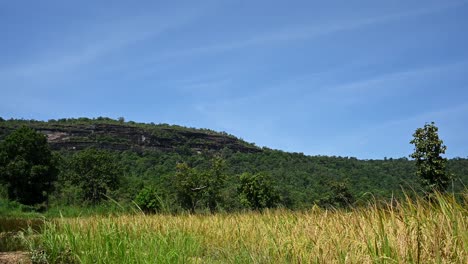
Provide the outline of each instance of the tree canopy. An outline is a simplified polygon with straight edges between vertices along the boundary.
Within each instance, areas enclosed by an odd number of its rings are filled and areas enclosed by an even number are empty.
[[[447,159],[441,156],[446,151],[447,147],[443,145],[443,141],[438,137],[438,128],[433,121],[428,124],[426,123],[423,128],[418,128],[413,135],[414,139],[409,142],[415,146],[414,152],[409,156],[416,160],[417,174],[420,178],[424,186],[430,191],[438,191],[442,192],[446,190],[450,180],[450,176],[446,170]]]
[[[274,207],[278,204],[280,200],[279,195],[271,178],[268,174],[262,173],[251,174],[249,173],[243,173],[240,177],[240,184],[239,191],[241,203],[250,208],[256,210],[261,210],[265,208],[270,208]]]
[[[50,149],[45,136],[28,127],[21,127],[6,137],[4,141],[0,143],[0,177],[1,181],[7,184],[8,194],[9,198],[17,201],[23,204],[30,205],[41,203],[47,200],[50,193],[53,189],[53,182],[57,179],[58,171],[55,159]]]
[[[119,163],[110,151],[100,150],[90,148],[77,153],[72,157],[69,166],[70,170],[69,180],[74,184],[80,187],[83,193],[83,199],[92,203],[95,204],[104,199],[109,191],[114,190],[119,186],[121,175],[122,177],[122,169]]]

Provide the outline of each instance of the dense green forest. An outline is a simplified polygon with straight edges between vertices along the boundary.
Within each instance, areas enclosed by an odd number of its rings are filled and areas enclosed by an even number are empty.
[[[223,132],[162,124],[144,124],[100,117],[95,119],[84,118],[41,121],[30,120],[0,119],[0,141],[4,147],[10,141],[9,136],[25,127],[46,138],[51,154],[49,170],[55,169],[57,174],[46,183],[41,198],[34,202],[15,198],[19,191],[3,180],[0,193],[3,203],[8,199],[24,203],[37,210],[41,210],[71,206],[98,206],[109,201],[125,208],[137,208],[149,212],[175,212],[188,211],[197,212],[231,211],[279,206],[291,209],[306,209],[316,205],[326,207],[340,207],[366,205],[369,200],[388,200],[422,192],[422,187],[416,175],[415,162],[406,158],[375,160],[362,160],[352,157],[307,156],[301,153],[291,153],[259,147]],[[448,191],[460,193],[468,182],[468,158],[455,158],[447,161],[448,172],[453,176]],[[6,166],[8,154],[0,154],[0,174],[7,175],[9,167],[29,169],[31,177],[35,177],[45,170],[44,165],[29,167],[16,162]]]

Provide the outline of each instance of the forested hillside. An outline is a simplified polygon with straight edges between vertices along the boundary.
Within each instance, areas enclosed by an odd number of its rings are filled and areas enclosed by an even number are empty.
[[[350,157],[307,156],[300,153],[291,153],[259,147],[228,134],[205,129],[198,129],[162,124],[143,124],[105,118],[90,119],[89,118],[52,120],[47,122],[27,120],[0,120],[0,142],[21,126],[29,127],[47,136],[48,143],[52,148],[59,173],[54,185],[54,191],[49,194],[49,206],[94,205],[110,198],[122,204],[131,204],[135,201],[145,210],[151,211],[164,210],[170,211],[191,210],[223,210],[228,211],[272,205],[296,209],[310,208],[314,205],[340,207],[363,204],[372,199],[388,199],[401,197],[404,191],[411,195],[422,190],[415,174],[415,163],[407,158],[376,160],[360,160]],[[448,168],[455,178],[448,191],[460,192],[468,182],[468,158],[449,159]],[[248,189],[259,190],[248,194]],[[7,191],[3,190],[1,195],[6,196]]]

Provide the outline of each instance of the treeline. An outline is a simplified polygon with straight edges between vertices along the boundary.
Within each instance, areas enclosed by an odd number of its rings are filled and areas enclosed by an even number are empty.
[[[203,128],[186,127],[172,124],[162,123],[156,124],[152,122],[150,123],[145,123],[137,122],[129,120],[127,121],[124,117],[120,117],[116,119],[106,117],[98,116],[100,117],[92,118],[83,117],[75,118],[71,118],[49,119],[47,122],[43,121],[31,119],[17,119],[11,118],[6,120],[0,116],[0,122],[2,122],[2,125],[8,127],[17,128],[23,126],[34,127],[37,125],[44,127],[54,128],[55,125],[66,125],[70,126],[83,125],[108,124],[113,125],[124,125],[142,128],[150,130],[158,130],[162,128],[168,128],[176,130],[202,132],[210,134],[218,134],[227,136],[238,139],[233,135],[229,134],[224,131],[220,132],[209,129]],[[0,134],[0,138],[5,135]],[[244,143],[248,144],[247,142]]]
[[[341,207],[365,205],[372,199],[386,200],[402,197],[405,191],[409,195],[422,193],[423,189],[416,175],[415,162],[406,158],[377,160],[363,160],[347,157],[308,156],[298,153],[290,153],[267,149],[254,153],[235,152],[227,148],[220,151],[196,151],[188,149],[180,152],[147,151],[140,153],[129,151],[110,151],[92,148],[79,151],[50,151],[45,136],[29,128],[23,127],[4,137],[0,144],[0,172],[3,197],[40,209],[64,206],[95,206],[109,200],[131,207],[136,204],[142,210],[148,212],[198,212],[235,211],[249,209],[259,210],[279,206],[292,209],[306,209],[316,205],[326,207]],[[462,192],[468,182],[468,159],[459,158],[448,160],[448,170],[453,176],[448,190],[455,193]]]

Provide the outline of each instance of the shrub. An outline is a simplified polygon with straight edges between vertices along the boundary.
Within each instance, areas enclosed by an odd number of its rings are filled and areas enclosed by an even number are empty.
[[[135,202],[140,208],[142,210],[146,213],[154,213],[160,210],[162,206],[162,202],[161,198],[155,188],[145,187],[138,193],[135,199]]]

